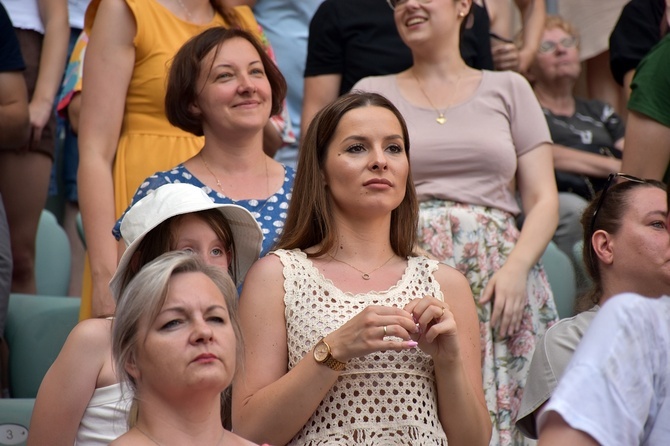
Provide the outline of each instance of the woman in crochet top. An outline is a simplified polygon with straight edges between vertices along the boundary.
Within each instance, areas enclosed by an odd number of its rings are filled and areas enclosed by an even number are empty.
[[[290,207],[283,234],[273,255],[266,256],[252,266],[240,299],[240,316],[245,345],[244,375],[236,378],[233,388],[233,431],[253,441],[274,444],[395,444],[488,445],[491,427],[483,396],[477,315],[467,281],[458,271],[415,253],[417,202],[409,168],[409,138],[403,118],[390,101],[374,93],[347,94],[319,112],[311,123],[302,144],[294,189],[295,205]]]

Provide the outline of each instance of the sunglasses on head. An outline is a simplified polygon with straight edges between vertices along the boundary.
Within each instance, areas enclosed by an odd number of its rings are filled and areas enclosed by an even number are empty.
[[[623,173],[611,173],[608,178],[599,198],[593,213],[591,220],[590,229],[590,233],[593,234],[594,232],[596,221],[597,216],[603,204],[608,191],[612,185],[618,184],[618,180],[622,179],[633,182],[640,183],[651,183],[647,180],[643,179],[630,175]]]

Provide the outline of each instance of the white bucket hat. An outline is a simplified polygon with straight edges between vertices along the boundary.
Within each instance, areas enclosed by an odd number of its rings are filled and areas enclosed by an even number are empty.
[[[224,215],[230,226],[235,247],[235,256],[233,260],[237,265],[237,286],[241,284],[247,272],[253,263],[259,258],[263,239],[261,228],[249,211],[239,205],[215,203],[201,188],[185,183],[168,183],[152,191],[127,210],[120,225],[120,232],[126,244],[126,249],[121,258],[119,264],[110,284],[114,285],[121,277],[142,240],[149,232],[168,219],[175,216],[212,209],[217,209]]]

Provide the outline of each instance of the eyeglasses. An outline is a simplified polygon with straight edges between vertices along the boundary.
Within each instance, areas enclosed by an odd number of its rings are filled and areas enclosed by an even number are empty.
[[[543,54],[547,54],[555,52],[558,46],[558,42],[564,48],[571,48],[577,45],[577,38],[573,36],[569,36],[561,39],[557,42],[547,40],[542,42],[539,47],[538,52]]]
[[[386,0],[387,4],[389,5],[391,9],[395,11],[397,9],[404,7],[409,0]],[[429,3],[433,0],[417,0],[418,2],[424,4]]]
[[[621,178],[631,182],[642,183],[650,183],[650,181],[643,179],[630,175],[623,173],[611,173],[608,177],[605,185],[600,194],[599,199],[595,208],[591,219],[590,230],[591,235],[593,235],[597,216],[604,202],[607,192],[612,185],[617,184],[617,179]]]

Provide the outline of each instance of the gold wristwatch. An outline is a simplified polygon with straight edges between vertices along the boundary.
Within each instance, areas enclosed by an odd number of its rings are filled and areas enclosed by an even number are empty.
[[[317,362],[326,366],[333,370],[337,371],[341,371],[345,369],[346,363],[340,361],[336,359],[332,356],[330,346],[325,342],[324,338],[321,338],[314,348],[313,353],[314,358]]]

